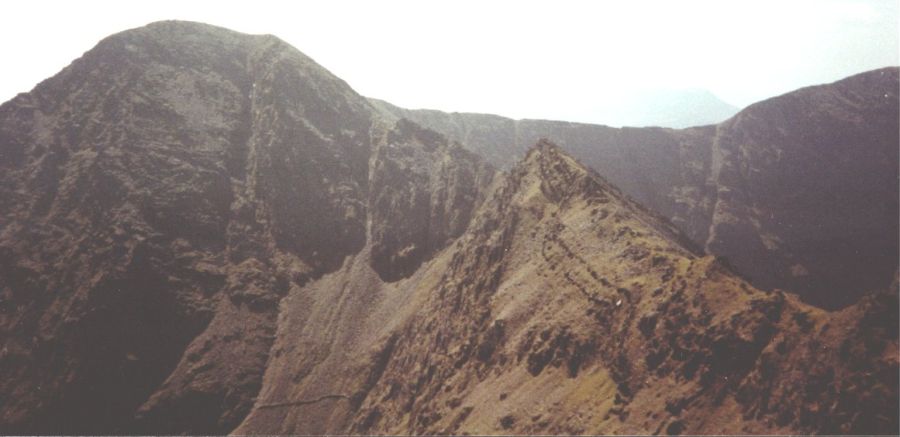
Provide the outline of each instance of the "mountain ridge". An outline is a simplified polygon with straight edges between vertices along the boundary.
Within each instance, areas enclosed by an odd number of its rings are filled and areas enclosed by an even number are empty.
[[[787,364],[786,351],[822,362],[818,375],[841,368],[841,359],[814,353],[823,348],[805,337],[827,333],[838,317],[804,305],[780,292],[766,293],[752,289],[711,256],[700,258],[663,237],[635,216],[629,202],[557,148],[542,143],[499,183],[466,236],[407,282],[396,283],[407,301],[419,302],[417,311],[401,310],[407,317],[385,331],[379,318],[356,330],[383,332],[367,352],[351,334],[346,347],[332,349],[362,351],[313,368],[329,372],[330,378],[305,376],[300,383],[309,395],[284,395],[286,387],[273,377],[275,401],[264,400],[235,433],[321,433],[344,428],[356,433],[578,433],[596,429],[605,433],[650,431],[758,433],[764,430],[815,429],[843,432],[883,420],[872,417],[848,426],[847,404],[821,415],[817,406],[810,410],[791,391],[779,392],[771,402],[766,388],[774,368]],[[643,339],[656,337],[656,328],[676,338],[708,338],[704,340],[656,340],[648,350]],[[302,351],[285,343],[284,363],[302,362]],[[862,397],[881,396],[891,404],[890,381]],[[354,371],[361,355],[371,355],[373,371]],[[635,276],[633,262],[656,266]],[[798,384],[786,370],[778,377],[782,384]],[[841,350],[842,333],[823,350]],[[597,391],[598,398],[575,396],[579,390]],[[882,329],[891,329],[890,318],[876,317]],[[586,251],[584,246],[613,246],[603,251]],[[585,226],[585,220],[610,223],[601,227]],[[768,402],[791,405],[782,409],[769,409]],[[341,288],[321,285],[317,294]],[[310,403],[329,395],[329,405]],[[372,306],[368,292],[357,297]],[[890,372],[892,360],[888,357],[883,371]],[[889,293],[881,311],[891,307]],[[287,374],[306,374],[295,367]],[[880,415],[891,422],[886,409]],[[825,398],[817,405],[832,405]],[[347,322],[359,319],[349,313]]]
[[[694,242],[729,260],[758,286],[769,289],[780,288],[798,292],[808,302],[831,309],[847,306],[869,291],[889,285],[898,261],[895,243],[900,237],[894,218],[900,213],[897,169],[889,163],[898,161],[900,69],[889,67],[855,75],[830,84],[812,86],[752,104],[721,124],[683,129],[647,128],[614,128],[606,126],[543,120],[514,120],[487,114],[444,113],[431,110],[406,110],[378,100],[369,100],[389,117],[405,117],[436,130],[475,151],[502,169],[522,155],[524,149],[542,137],[550,138],[591,167],[598,170],[629,195],[675,222]],[[824,254],[856,252],[874,264],[829,257]],[[853,150],[852,158],[844,154],[843,149]],[[864,181],[851,175],[865,174]]]
[[[388,119],[339,79],[285,43],[196,23],[164,22],[112,36],[56,77],[0,106],[0,296],[0,416],[3,433],[285,434],[386,433],[698,433],[897,432],[897,383],[896,284],[838,313],[811,308],[782,292],[754,289],[720,260],[687,243],[680,230],[549,141],[540,141],[512,170],[501,172],[456,142],[413,121]]]

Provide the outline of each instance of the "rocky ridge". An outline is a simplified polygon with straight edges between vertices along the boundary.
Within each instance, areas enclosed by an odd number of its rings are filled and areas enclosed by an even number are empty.
[[[244,35],[198,23],[162,22],[109,37],[54,78],[0,106],[0,340],[0,428],[5,433],[239,433],[768,433],[825,432],[892,433],[897,431],[897,284],[837,313],[812,308],[779,291],[758,291],[683,236],[681,231],[545,140],[508,172],[500,173],[458,144],[414,122],[389,118],[333,75],[275,37]]]
[[[896,218],[900,213],[897,163],[900,140],[900,68],[885,68],[856,75],[831,84],[805,88],[752,105],[720,124],[682,129],[614,127],[542,120],[515,120],[488,114],[447,113],[430,110],[406,110],[378,100],[371,100],[388,117],[405,117],[457,140],[501,169],[511,166],[540,138],[549,138],[643,204],[667,217],[696,243],[715,255],[724,256],[757,287],[768,289],[780,288],[798,292],[805,301],[832,310],[854,303],[865,293],[888,286],[897,268],[900,236]],[[857,254],[849,260],[845,253]]]
[[[616,189],[549,143],[542,143],[496,183],[466,233],[408,279],[391,284],[374,284],[364,262],[350,260],[344,272],[310,286],[315,303],[310,311],[295,303],[285,306],[282,336],[256,408],[235,433],[275,433],[452,434],[708,433],[885,432],[897,426],[891,407],[896,405],[896,341],[895,290],[885,292],[843,312],[829,313],[812,308],[781,292],[761,292],[735,276],[723,262],[681,246],[677,231],[622,195]],[[856,373],[864,360],[875,373]],[[310,359],[309,350],[325,351],[319,361]],[[321,331],[341,333],[322,339]],[[798,364],[812,370],[797,374]],[[340,309],[324,310],[338,301]],[[299,293],[289,299],[308,299]]]

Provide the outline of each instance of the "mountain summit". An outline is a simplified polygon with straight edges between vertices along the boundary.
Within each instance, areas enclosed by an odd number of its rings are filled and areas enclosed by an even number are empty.
[[[458,143],[415,122],[390,116],[303,54],[274,37],[246,35],[199,23],[161,22],[111,36],[57,75],[0,107],[0,431],[12,434],[172,434],[671,433],[896,433],[898,429],[897,282],[836,313],[814,308],[783,292],[756,289],[662,215],[652,212],[549,140],[538,140],[508,171],[500,171]]]
[[[491,115],[401,109],[382,101],[372,100],[387,116],[404,117],[447,135],[502,168],[513,165],[538,138],[548,137],[621,188],[627,194],[673,221],[693,242],[728,260],[757,287],[768,289],[780,288],[798,292],[807,302],[830,310],[845,307],[869,292],[890,285],[900,261],[900,230],[896,221],[900,213],[897,163],[900,159],[900,68],[885,68],[856,75],[831,84],[805,88],[752,105],[717,125],[683,129],[625,128],[541,120],[513,120]]]

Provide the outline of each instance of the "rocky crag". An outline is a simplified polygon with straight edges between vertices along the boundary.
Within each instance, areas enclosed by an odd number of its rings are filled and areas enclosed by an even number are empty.
[[[111,36],[51,80],[1,106],[0,113],[3,218],[0,224],[0,266],[3,420],[12,430],[32,433],[177,432],[222,433],[235,427],[252,406],[275,336],[279,301],[294,288],[341,266],[345,257],[371,246],[373,268],[387,279],[405,273],[463,231],[477,198],[477,187],[492,171],[462,149],[442,143],[439,137],[405,122],[390,127],[374,117],[369,104],[338,79],[274,36],[247,36],[204,25],[167,22]]]
[[[274,37],[245,35],[198,23],[162,22],[109,37],[57,75],[0,107],[0,429],[4,434],[437,433],[897,433],[898,387],[897,283],[838,312],[829,312],[803,304],[788,293],[755,289],[671,224],[547,141],[541,141],[508,171],[500,172],[461,145],[412,121],[394,119],[301,53]]]
[[[514,120],[492,115],[403,109],[375,99],[373,103],[389,117],[405,117],[457,140],[501,169],[513,165],[539,138],[548,138],[620,187],[624,192],[670,219],[695,243],[728,260],[756,286],[765,289],[784,288],[800,293],[804,300],[821,307],[835,309],[849,305],[868,292],[889,286],[897,267],[900,235],[896,218],[900,215],[897,163],[900,140],[900,69],[894,67],[867,72],[830,84],[806,88],[754,104],[719,125],[682,129],[648,128],[613,128],[605,126],[541,120]]]

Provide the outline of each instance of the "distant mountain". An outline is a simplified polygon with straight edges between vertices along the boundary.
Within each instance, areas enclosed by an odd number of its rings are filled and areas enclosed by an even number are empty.
[[[440,133],[375,106],[321,66],[275,37],[246,35],[198,23],[162,22],[110,36],[58,74],[0,107],[0,434],[549,434],[896,433],[898,429],[898,285],[896,280],[839,312],[814,308],[783,292],[758,290],[673,225],[547,140],[537,140],[504,172]],[[731,180],[728,142],[709,127],[690,130],[608,130],[617,132],[716,140],[714,188]],[[713,211],[724,215],[732,204],[720,188]],[[751,139],[752,120],[733,119]],[[708,152],[683,144],[701,163]]]
[[[651,126],[677,128],[683,128],[715,124],[722,122],[736,114],[740,109],[723,101],[707,90],[692,88],[688,89],[657,89],[630,93],[617,97],[606,98],[598,102],[596,107],[589,111],[590,117],[602,124],[613,126],[646,127]]]
[[[900,111],[898,107],[898,68],[886,68],[857,75],[828,85],[810,87],[754,104],[721,124],[678,130],[658,128],[613,128],[605,126],[540,120],[514,120],[492,115],[402,109],[381,101],[372,100],[389,117],[404,117],[447,135],[499,167],[510,167],[539,138],[549,138],[607,178],[637,200],[669,218],[697,244],[727,259],[758,287],[797,290],[808,302],[828,308],[839,308],[856,301],[862,294],[889,285],[898,266],[898,197],[898,150],[900,146]]]

